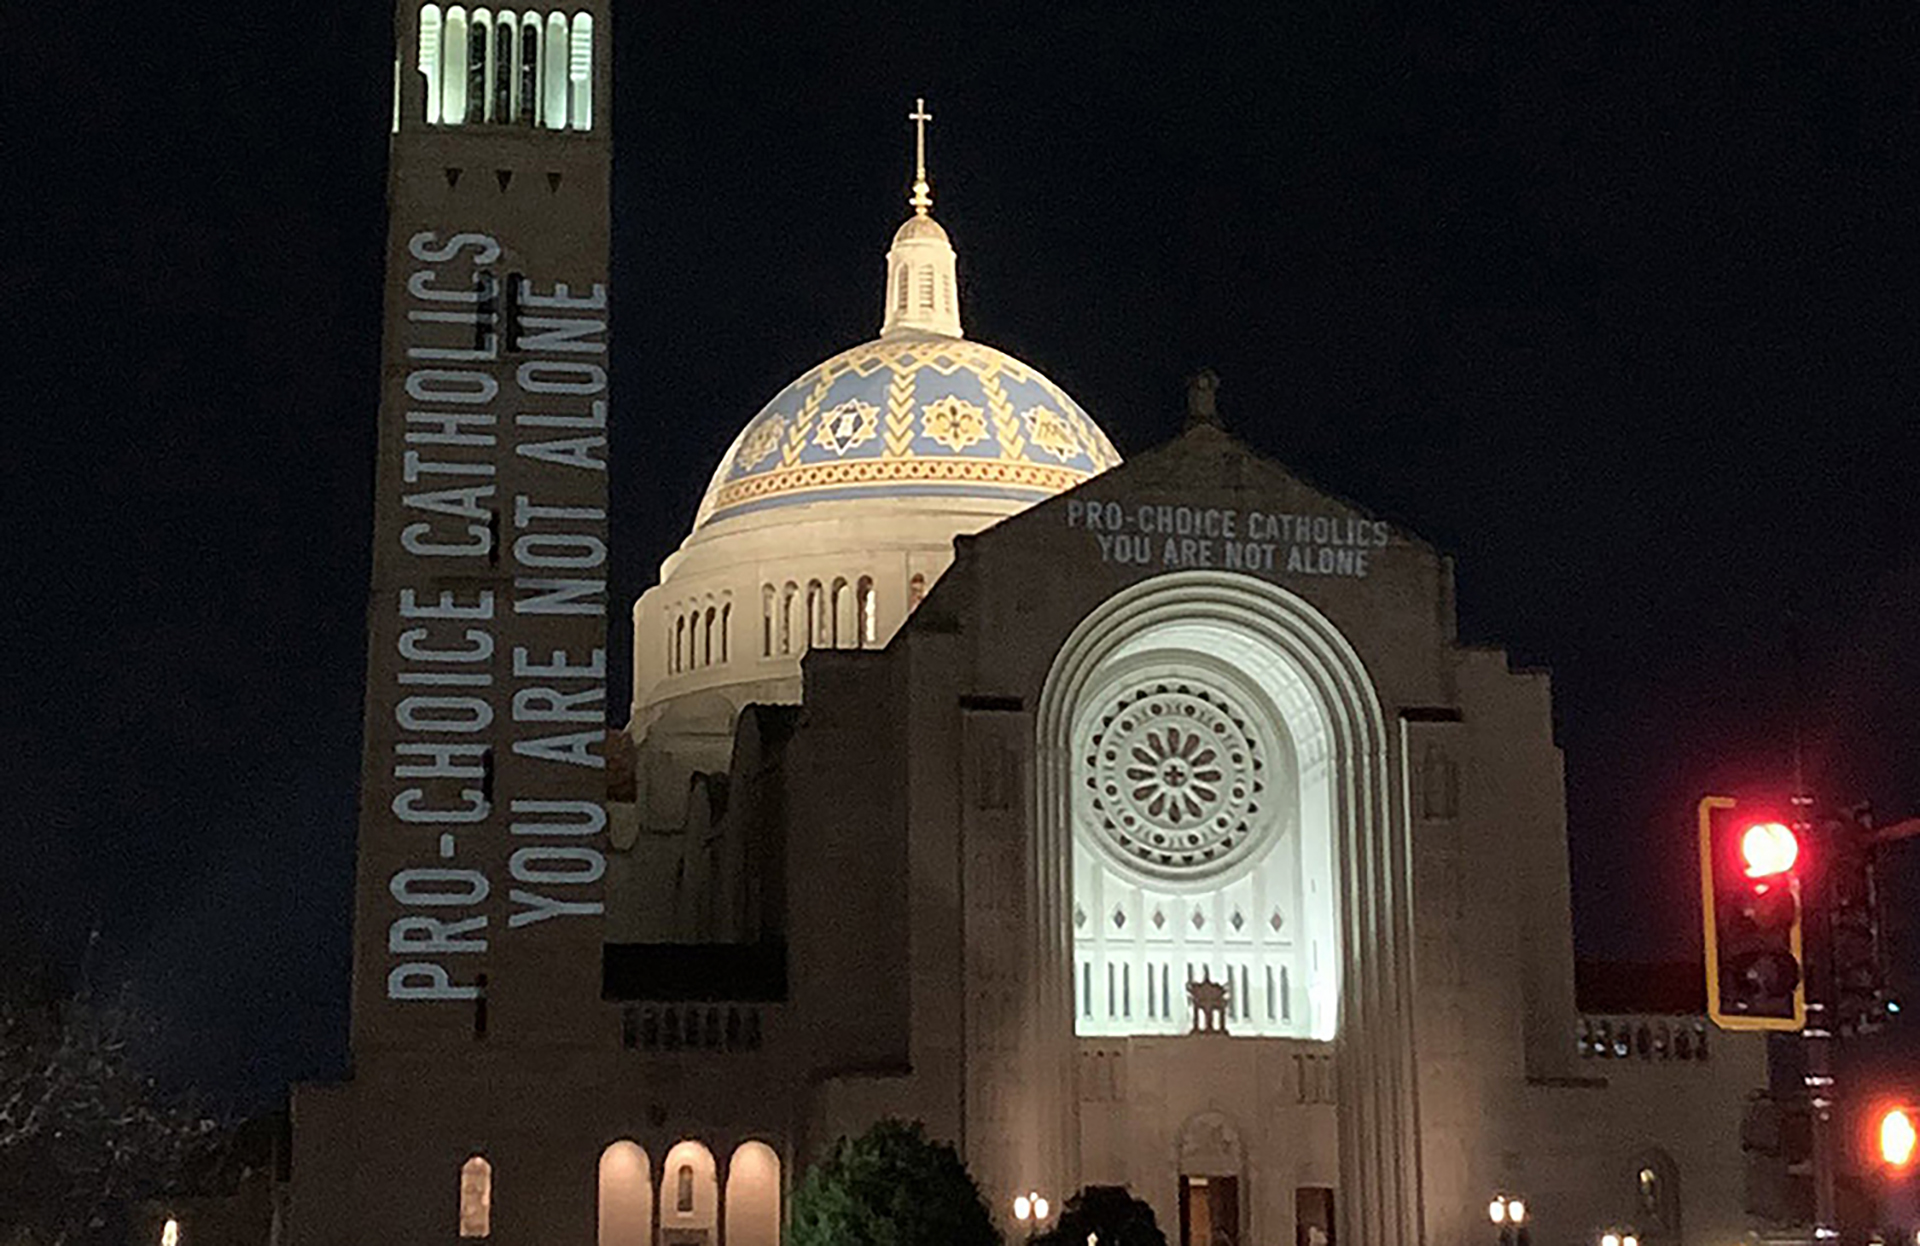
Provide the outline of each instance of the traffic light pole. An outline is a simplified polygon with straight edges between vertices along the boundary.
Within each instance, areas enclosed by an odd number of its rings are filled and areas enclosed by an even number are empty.
[[[1816,846],[1813,886],[1802,897],[1802,912],[1814,918],[1804,926],[1809,936],[1805,953],[1807,976],[1806,1024],[1801,1032],[1807,1045],[1804,1081],[1810,1112],[1814,1197],[1814,1239],[1818,1242],[1838,1239],[1834,1116],[1837,1092],[1833,1055],[1835,1017],[1833,1003],[1836,998],[1832,969],[1831,904],[1824,863],[1831,858],[1826,845]],[[1802,842],[1813,843],[1812,797],[1803,791],[1792,797],[1796,812],[1796,831]]]

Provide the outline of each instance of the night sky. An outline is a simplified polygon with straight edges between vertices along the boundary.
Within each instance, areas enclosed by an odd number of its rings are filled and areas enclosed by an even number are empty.
[[[907,210],[913,96],[929,98],[936,213],[956,241],[968,332],[1043,368],[1134,453],[1177,430],[1183,377],[1202,364],[1221,373],[1224,419],[1252,445],[1458,555],[1462,635],[1552,670],[1567,770],[1580,955],[1620,959],[1698,955],[1690,806],[1703,789],[1784,775],[1796,715],[1823,795],[1920,813],[1920,298],[1920,80],[1911,73],[1920,21],[1911,5],[1476,6],[1477,17],[1385,18],[1357,4],[1148,5],[1103,1],[1025,7],[632,4],[616,23],[614,490],[618,604],[651,584],[724,448],[767,398],[806,367],[877,332],[886,241]],[[4,476],[7,567],[3,930],[7,954],[134,985],[175,1028],[174,1071],[254,1103],[343,1067],[390,98],[391,16],[381,4],[133,6],[76,0],[42,10],[9,59]],[[1793,697],[1787,618],[1806,617],[1808,697]],[[624,609],[617,611],[616,715],[625,719]]]

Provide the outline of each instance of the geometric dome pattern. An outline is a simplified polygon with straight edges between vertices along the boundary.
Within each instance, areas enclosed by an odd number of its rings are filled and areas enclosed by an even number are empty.
[[[787,385],[741,432],[713,477],[696,518],[695,529],[715,520],[770,508],[830,499],[925,496],[961,496],[1039,502],[1121,462],[1111,442],[1078,405],[1038,371],[987,345],[942,335],[893,334],[838,354]]]

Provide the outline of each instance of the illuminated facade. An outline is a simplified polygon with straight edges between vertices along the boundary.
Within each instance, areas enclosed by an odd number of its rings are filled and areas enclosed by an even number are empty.
[[[296,1093],[290,1240],[298,1246],[484,1241],[509,1246],[776,1246],[794,1175],[836,1138],[887,1116],[915,1118],[957,1145],[1010,1233],[1017,1194],[1059,1205],[1082,1184],[1129,1184],[1183,1246],[1479,1242],[1494,1192],[1523,1197],[1542,1242],[1635,1222],[1648,1246],[1737,1235],[1741,1100],[1763,1077],[1758,1042],[1709,1038],[1690,1018],[1582,1017],[1575,1005],[1562,788],[1545,679],[1455,637],[1451,562],[1420,539],[1304,482],[1224,431],[1208,376],[1195,382],[1182,434],[1123,463],[1091,416],[1033,367],[963,336],[954,244],[934,218],[922,128],[910,214],[887,250],[879,336],[804,373],[749,420],[717,468],[687,538],[637,604],[629,724],[605,732],[606,300],[609,12],[596,3],[563,12],[404,8],[397,106],[356,940],[352,1079]]]

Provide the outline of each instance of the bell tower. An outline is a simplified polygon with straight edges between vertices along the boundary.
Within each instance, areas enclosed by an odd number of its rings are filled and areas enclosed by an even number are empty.
[[[352,1041],[358,1077],[391,1055],[401,1059],[532,1046],[599,1045],[617,1023],[599,1000],[604,854],[611,30],[608,0],[569,0],[564,8],[509,10],[399,0],[388,194],[389,216],[356,898]]]

